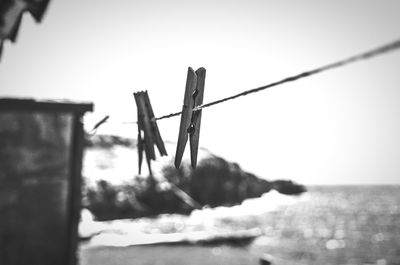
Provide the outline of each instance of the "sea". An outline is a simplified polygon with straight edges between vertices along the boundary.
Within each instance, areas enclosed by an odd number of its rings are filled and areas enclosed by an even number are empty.
[[[270,228],[269,233],[274,239],[258,245],[266,252],[286,260],[294,261],[300,264],[330,264],[334,265],[351,264],[362,264],[391,265],[400,264],[400,186],[320,186],[318,187],[308,187],[309,199],[296,204],[283,207],[278,211],[266,215],[264,224]]]
[[[309,186],[307,192],[298,196],[289,196],[270,191],[260,198],[247,200],[238,206],[196,210],[190,216],[172,215],[163,215],[156,218],[145,218],[138,220],[122,220],[103,224],[103,233],[99,232],[89,241],[80,245],[80,265],[103,264],[117,265],[128,264],[190,264],[254,264],[341,265],[400,265],[400,185],[355,186]],[[186,239],[195,232],[212,235],[239,231],[257,231],[254,239],[242,244],[230,244],[233,242],[219,242],[215,244],[196,244],[194,239],[190,244],[173,244],[161,241],[179,235],[187,235]],[[89,227],[99,223],[93,222],[85,224]]]

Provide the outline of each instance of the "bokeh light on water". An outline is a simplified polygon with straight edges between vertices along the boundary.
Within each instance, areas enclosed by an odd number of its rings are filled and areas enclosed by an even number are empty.
[[[400,211],[398,205],[400,205],[400,186],[327,186],[325,187],[309,187],[309,200],[285,207],[278,211],[266,214],[263,221],[265,225],[269,226],[267,236],[269,240],[258,239],[253,246],[253,252],[265,252],[284,260],[292,261],[296,264],[374,264],[379,265],[400,264]]]

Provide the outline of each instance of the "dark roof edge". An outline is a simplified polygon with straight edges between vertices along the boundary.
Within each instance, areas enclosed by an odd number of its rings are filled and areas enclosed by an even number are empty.
[[[8,98],[7,98],[0,98],[0,110],[7,110],[30,111],[53,111],[72,112],[85,113],[83,112],[93,111],[93,103],[89,102],[76,102],[64,100],[55,100],[37,101],[33,99]]]

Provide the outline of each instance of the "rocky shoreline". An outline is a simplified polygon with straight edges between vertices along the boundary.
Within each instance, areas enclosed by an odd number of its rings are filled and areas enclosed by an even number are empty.
[[[307,190],[303,185],[297,184],[289,180],[281,180],[269,181],[258,177],[253,174],[243,171],[238,164],[229,162],[222,158],[207,152],[200,160],[197,168],[193,170],[185,161],[178,171],[171,163],[165,163],[158,167],[158,172],[152,176],[150,175],[146,177],[135,175],[136,168],[132,167],[132,176],[126,181],[118,183],[104,179],[93,180],[98,168],[100,173],[115,174],[113,170],[117,166],[109,161],[103,164],[84,163],[85,181],[83,192],[83,206],[91,211],[97,220],[102,221],[118,219],[147,217],[165,213],[173,213],[188,214],[194,210],[204,207],[230,206],[237,205],[249,198],[257,198],[273,189],[283,194],[292,195],[303,193]],[[85,160],[97,159],[101,156],[107,155],[117,161],[122,153],[126,156],[136,154],[136,147],[135,140],[107,135],[98,135],[87,138]],[[135,163],[135,156],[130,160]]]

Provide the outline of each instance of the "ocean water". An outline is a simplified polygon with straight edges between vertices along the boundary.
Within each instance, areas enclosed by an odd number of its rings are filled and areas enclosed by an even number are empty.
[[[196,211],[189,216],[173,215],[164,215],[157,218],[119,221],[99,225],[109,232],[99,233],[86,245],[80,249],[81,265],[102,264],[116,265],[123,264],[258,264],[261,256],[273,264],[344,265],[400,265],[400,186],[316,186],[308,188],[308,192],[300,196],[287,196],[271,192],[260,198],[246,201],[241,205],[232,207],[221,207]],[[258,231],[259,236],[251,243],[237,246],[227,245],[172,245],[168,244],[154,245],[144,245],[141,243],[174,238],[172,236],[182,236],[190,239],[191,235],[214,235],[224,233],[233,233],[239,231]],[[87,227],[93,227],[94,223],[87,223]]]
[[[266,214],[262,217],[266,236],[255,241],[252,250],[271,254],[274,257],[298,264],[333,264],[337,265],[348,264],[362,264],[391,265],[400,264],[400,186],[322,186],[318,187],[309,187],[308,200],[292,205],[283,207],[278,211]]]

